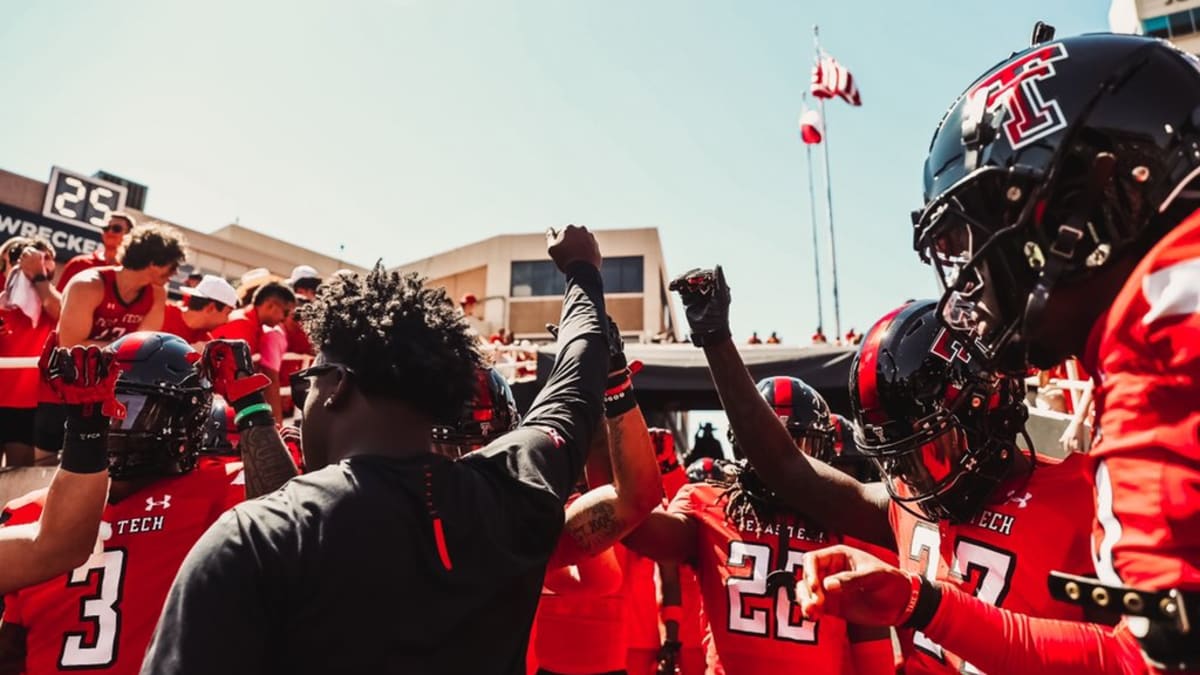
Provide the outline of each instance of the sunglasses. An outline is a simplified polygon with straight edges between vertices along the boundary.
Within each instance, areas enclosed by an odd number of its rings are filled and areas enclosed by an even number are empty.
[[[120,234],[124,234],[131,229],[124,225],[116,224],[111,224],[103,227],[103,231],[107,233]]]
[[[326,373],[336,371],[343,374],[352,376],[356,373],[349,367],[335,363],[324,363],[297,371],[289,376],[289,383],[291,387],[291,396],[294,403],[298,408],[303,408],[306,399],[311,386],[310,378],[317,377]]]

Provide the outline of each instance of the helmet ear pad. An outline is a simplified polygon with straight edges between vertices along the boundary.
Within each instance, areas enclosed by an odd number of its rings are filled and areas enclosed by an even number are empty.
[[[164,333],[138,332],[123,337],[112,344],[121,373],[116,383],[116,397],[128,408],[125,420],[112,420],[108,438],[109,474],[114,481],[184,474],[195,468],[212,406],[212,387],[196,367],[200,355],[180,337]]]

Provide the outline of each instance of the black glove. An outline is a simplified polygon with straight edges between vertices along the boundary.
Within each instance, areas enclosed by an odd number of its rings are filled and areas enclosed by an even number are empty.
[[[604,398],[606,415],[610,419],[625,414],[638,405],[633,391],[631,377],[636,371],[630,368],[624,352],[624,343],[617,325],[610,316],[606,316],[607,324],[606,334],[609,347],[609,366]]]
[[[658,653],[656,675],[675,675],[679,672],[678,667],[678,657],[681,646],[681,642],[668,640],[663,643]]]
[[[713,270],[694,269],[672,280],[669,286],[670,290],[678,293],[685,307],[685,313],[691,332],[691,342],[696,346],[700,347],[718,344],[731,338],[729,323],[730,290],[725,280],[721,266],[717,265]]]

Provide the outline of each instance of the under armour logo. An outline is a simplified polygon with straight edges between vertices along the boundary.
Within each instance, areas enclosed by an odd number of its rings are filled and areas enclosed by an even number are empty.
[[[1009,501],[1018,504],[1021,509],[1026,508],[1028,503],[1032,497],[1031,493],[1027,492],[1021,497],[1015,496],[1015,491],[1009,493]]]
[[[157,507],[160,507],[164,509],[170,508],[171,504],[171,494],[167,494],[160,500],[156,500],[152,497],[147,497],[145,510],[150,511]]]

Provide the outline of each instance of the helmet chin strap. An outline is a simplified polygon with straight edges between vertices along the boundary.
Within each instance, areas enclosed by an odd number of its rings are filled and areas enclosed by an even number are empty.
[[[1116,160],[1114,154],[1104,152],[1096,154],[1089,173],[1086,192],[1078,205],[1064,224],[1060,225],[1055,239],[1042,266],[1036,283],[1027,300],[1019,332],[1014,336],[1022,346],[1027,363],[1028,340],[1032,327],[1040,322],[1052,291],[1066,270],[1068,264],[1074,262],[1079,243],[1089,234],[1098,249],[1102,243],[1089,220],[1090,216],[1102,202],[1104,190],[1113,176]],[[1102,257],[1098,264],[1103,264]]]

